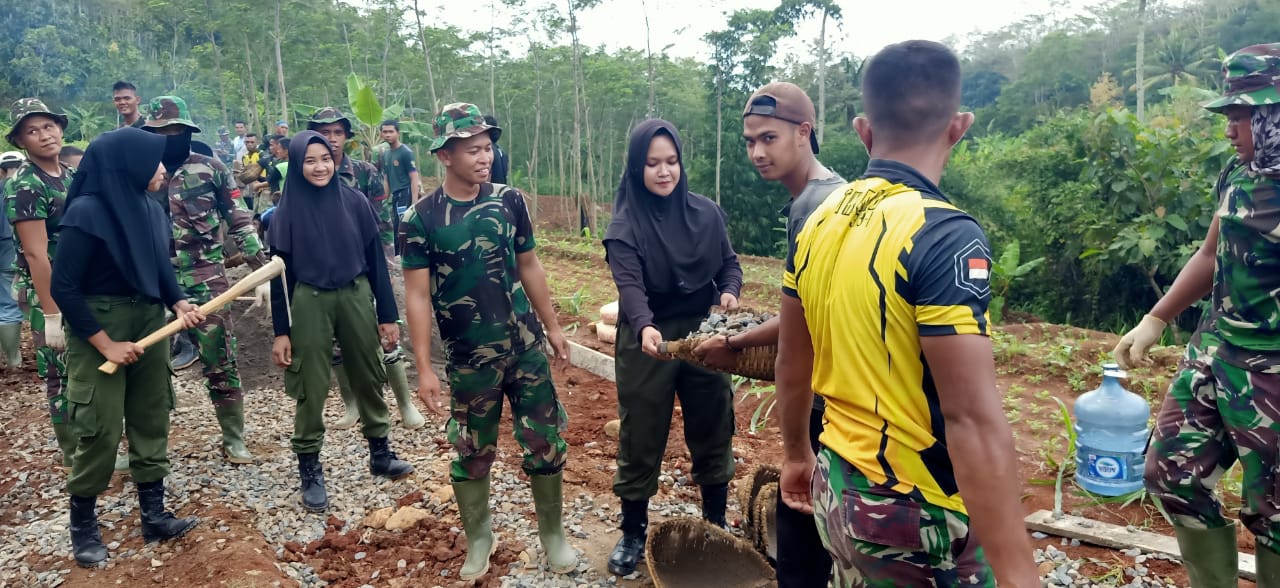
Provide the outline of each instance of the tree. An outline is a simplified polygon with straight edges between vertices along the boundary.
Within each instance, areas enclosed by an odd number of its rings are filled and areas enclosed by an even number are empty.
[[[817,78],[818,90],[817,123],[816,133],[819,143],[823,141],[826,115],[826,86],[825,75],[828,57],[826,49],[826,28],[828,19],[839,22],[842,18],[841,8],[832,0],[784,0],[777,10],[778,18],[793,20],[810,17],[817,13],[820,17],[820,32],[817,44]]]
[[[1144,80],[1146,67],[1145,58],[1145,45],[1147,0],[1138,0],[1137,14],[1138,26],[1135,70],[1136,74],[1137,106],[1137,119],[1141,121],[1145,120],[1145,102],[1147,85]]]

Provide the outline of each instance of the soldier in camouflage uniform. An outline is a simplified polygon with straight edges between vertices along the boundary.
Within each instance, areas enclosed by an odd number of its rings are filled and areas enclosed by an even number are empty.
[[[568,419],[557,397],[547,357],[542,348],[544,332],[558,360],[567,360],[567,341],[558,324],[544,272],[534,250],[534,234],[523,196],[517,189],[488,182],[488,170],[492,162],[492,142],[502,130],[485,124],[478,107],[461,103],[448,105],[437,119],[431,149],[446,168],[445,184],[413,205],[402,218],[400,234],[409,326],[418,366],[430,366],[433,309],[448,351],[448,377],[451,391],[448,436],[458,454],[449,471],[468,543],[468,554],[459,576],[465,581],[485,575],[496,544],[491,530],[489,506],[490,469],[497,453],[497,437],[504,396],[510,401],[515,438],[524,450],[523,470],[530,476],[541,542],[551,570],[561,574],[576,568],[576,551],[565,542],[561,517],[561,474],[568,452],[561,433]],[[430,369],[419,369],[419,395],[431,411],[440,412],[440,382]]]
[[[173,227],[174,265],[180,286],[195,304],[205,304],[230,288],[224,265],[223,244],[224,231],[230,233],[250,267],[256,269],[265,265],[266,259],[252,222],[252,215],[241,203],[238,190],[229,170],[218,159],[193,152],[179,168],[173,171],[167,182],[167,200]],[[237,341],[233,333],[230,310],[224,308],[193,329],[198,345],[205,383],[221,429],[223,452],[229,462],[239,464],[253,463],[253,457],[244,444],[243,392],[236,362]],[[191,120],[185,102],[177,96],[161,96],[152,99],[145,128],[162,135],[191,134],[200,130]],[[269,285],[263,284],[259,289],[260,300],[269,300]]]
[[[1216,192],[1218,207],[1203,245],[1181,271],[1171,288],[1135,329],[1125,335],[1116,349],[1116,359],[1125,367],[1147,362],[1146,351],[1158,340],[1167,323],[1208,292],[1212,292],[1212,309],[1206,325],[1188,348],[1179,372],[1160,410],[1145,464],[1146,490],[1159,498],[1175,522],[1174,529],[1193,588],[1236,587],[1237,547],[1235,523],[1225,517],[1213,490],[1220,477],[1238,460],[1243,469],[1241,520],[1256,537],[1258,586],[1280,587],[1280,372],[1280,243],[1274,238],[1280,226],[1280,44],[1248,46],[1224,60],[1225,93],[1205,108],[1227,116],[1226,134],[1239,155],[1219,177]]]
[[[57,246],[57,229],[61,220],[66,195],[74,170],[58,161],[68,117],[53,112],[38,98],[24,98],[13,103],[11,110],[11,129],[6,137],[11,144],[26,151],[28,159],[4,186],[4,215],[14,228],[17,278],[13,287],[19,304],[30,320],[38,374],[44,381],[52,424],[65,467],[70,467],[76,440],[69,427],[66,396],[65,338],[61,322],[61,313],[50,293],[52,262]]]
[[[368,198],[378,218],[380,239],[390,268],[394,258],[394,251],[391,230],[394,206],[386,194],[381,175],[373,164],[346,156],[344,149],[347,141],[353,136],[351,120],[337,108],[325,107],[315,112],[308,121],[308,130],[319,132],[329,142],[338,176],[347,186],[355,189]],[[388,381],[395,395],[404,426],[410,430],[422,427],[425,421],[414,405],[407,381],[402,348],[398,345],[383,351]],[[333,365],[345,411],[344,417],[333,426],[340,429],[353,427],[358,419],[355,398],[342,363],[341,354],[335,350]]]

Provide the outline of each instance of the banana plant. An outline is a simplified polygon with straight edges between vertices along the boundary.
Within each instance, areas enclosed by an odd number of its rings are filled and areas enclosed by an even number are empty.
[[[999,257],[992,265],[990,314],[993,323],[998,323],[1002,320],[1007,294],[1014,282],[1032,271],[1044,262],[1043,256],[1021,264],[1020,242],[1015,239],[1006,246]]]
[[[363,82],[355,73],[350,73],[347,79],[348,98],[351,111],[358,124],[353,125],[355,147],[363,153],[363,157],[367,160],[373,156],[375,147],[381,142],[380,131],[382,121],[390,119],[399,119],[404,109],[399,105],[390,105],[384,108],[378,100],[372,86]]]

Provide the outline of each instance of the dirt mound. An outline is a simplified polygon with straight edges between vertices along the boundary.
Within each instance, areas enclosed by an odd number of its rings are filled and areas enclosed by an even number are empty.
[[[286,542],[283,560],[290,562],[302,562],[313,567],[320,578],[335,587],[356,587],[371,583],[395,588],[424,585],[452,585],[466,556],[466,542],[455,514],[448,513],[444,516],[425,520],[417,526],[401,532],[378,530],[355,526],[344,532],[347,523],[335,517],[329,517],[324,537],[304,546],[297,542]],[[511,563],[517,560],[524,546],[500,539],[499,545],[491,560],[490,573],[475,582],[475,586],[495,588],[501,584],[500,576],[506,574]]]

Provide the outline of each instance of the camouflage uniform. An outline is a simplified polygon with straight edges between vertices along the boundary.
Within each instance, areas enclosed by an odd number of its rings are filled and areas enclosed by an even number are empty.
[[[884,486],[875,484],[831,450],[825,447],[820,450],[812,484],[814,507],[819,533],[836,563],[835,585],[845,587],[892,588],[908,586],[995,586],[995,577],[978,542],[970,537],[969,520],[965,514],[915,499]]]
[[[1218,113],[1233,105],[1253,106],[1251,131],[1257,155],[1251,163],[1235,162],[1220,176],[1217,187],[1219,228],[1211,311],[1188,347],[1177,376],[1160,411],[1146,463],[1145,478],[1148,491],[1159,498],[1174,519],[1177,531],[1194,585],[1219,572],[1223,583],[1234,585],[1234,531],[1213,492],[1216,482],[1238,460],[1243,468],[1241,520],[1257,537],[1260,586],[1280,575],[1280,497],[1277,472],[1280,467],[1280,301],[1280,245],[1274,237],[1280,225],[1280,170],[1265,168],[1264,160],[1274,162],[1280,154],[1280,44],[1248,47],[1228,57],[1225,63],[1227,94],[1205,106]],[[1203,555],[1210,536],[1219,537],[1224,544],[1222,557]]]
[[[55,256],[58,235],[56,230],[61,221],[66,193],[75,170],[59,162],[61,173],[58,177],[51,176],[29,160],[20,166],[4,187],[4,211],[6,219],[15,227],[16,278],[13,288],[19,307],[27,316],[31,326],[38,374],[44,381],[51,420],[66,458],[69,448],[74,449],[74,439],[62,432],[63,425],[68,422],[67,401],[65,394],[66,376],[65,351],[56,351],[45,344],[45,320],[41,302],[37,294],[16,226],[23,221],[43,220],[48,238],[48,255],[51,261]],[[27,98],[15,102],[11,111],[11,130],[7,139],[16,146],[13,136],[22,120],[28,116],[39,114],[53,117],[65,130],[67,122],[66,116],[53,113],[39,99]]]
[[[510,401],[516,438],[524,450],[523,470],[533,477],[559,474],[567,456],[567,447],[561,435],[568,418],[557,397],[546,355],[541,349],[544,333],[520,282],[516,256],[535,249],[532,225],[522,194],[514,188],[486,183],[472,202],[456,201],[439,188],[408,209],[399,227],[404,271],[426,269],[430,271],[432,302],[442,338],[447,346],[451,417],[447,433],[458,454],[451,467],[451,480],[457,482],[487,478],[497,451],[497,436],[504,395]],[[437,122],[433,152],[458,135],[461,128],[488,130],[474,105],[458,104],[449,106]]]
[[[226,166],[231,166],[235,160],[234,155],[235,147],[226,134],[226,129],[219,129],[219,140],[213,144],[213,149],[218,159]]]
[[[169,178],[165,194],[173,231],[173,262],[178,281],[188,299],[196,305],[205,304],[229,289],[223,250],[224,235],[229,231],[247,263],[254,269],[262,267],[266,260],[249,212],[241,203],[239,191],[229,170],[217,159],[192,152],[188,158]],[[237,342],[232,330],[231,309],[223,308],[207,317],[194,331],[205,384],[222,426],[225,440],[228,434],[236,445],[227,451],[235,458],[242,457],[243,393],[237,366]],[[195,131],[200,130],[190,119],[185,102],[179,97],[162,96],[153,98],[146,127],[152,129],[175,125],[185,126]]]
[[[168,179],[167,190],[168,206],[173,224],[173,260],[179,283],[188,298],[197,305],[206,303],[229,289],[223,250],[223,235],[229,232],[252,269],[264,266],[266,259],[252,222],[252,215],[241,203],[239,191],[229,170],[217,159],[193,153]],[[243,397],[236,362],[236,339],[232,331],[232,321],[229,308],[210,314],[206,321],[194,329],[199,345],[199,354],[211,402],[217,407],[242,403]],[[153,99],[148,127],[154,127],[189,123],[185,104],[175,98],[161,96]],[[169,104],[180,111],[170,113]]]

